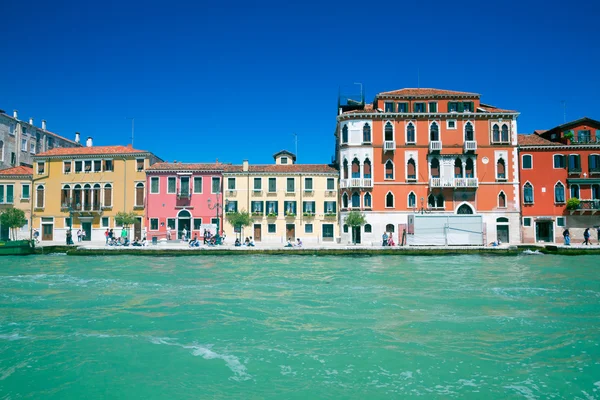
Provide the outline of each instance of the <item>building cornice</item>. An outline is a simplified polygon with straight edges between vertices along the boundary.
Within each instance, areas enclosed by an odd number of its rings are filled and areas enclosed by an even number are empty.
[[[392,119],[401,119],[405,120],[416,119],[439,119],[443,118],[448,119],[461,119],[465,120],[469,119],[502,118],[515,119],[521,114],[517,112],[515,113],[451,113],[400,113],[378,112],[367,112],[363,113],[345,113],[337,116],[337,121],[340,121],[354,119],[377,119],[381,120]]]
[[[138,153],[125,153],[103,154],[87,154],[75,155],[71,154],[65,155],[52,155],[48,156],[36,155],[33,156],[33,161],[60,160],[82,159],[86,160],[101,159],[131,158],[149,158],[153,155],[148,152],[142,152]]]
[[[591,150],[596,149],[600,149],[600,143],[598,144],[574,145],[519,145],[517,146],[519,150],[577,150],[584,150],[588,149]]]
[[[392,94],[378,94],[375,99],[382,99],[405,100],[418,100],[441,99],[481,99],[479,94],[449,94],[430,94],[414,95]]]

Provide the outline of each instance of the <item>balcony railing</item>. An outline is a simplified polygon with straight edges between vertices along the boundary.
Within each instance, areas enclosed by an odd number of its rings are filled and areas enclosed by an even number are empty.
[[[435,178],[430,178],[430,187],[435,188],[478,188],[478,178],[455,178],[437,177]]]
[[[580,200],[579,207],[576,209],[579,211],[593,211],[600,210],[600,199],[595,199],[591,200]]]
[[[384,143],[384,152],[390,151],[394,152],[396,147],[395,142],[396,141],[385,140]]]
[[[571,174],[580,174],[582,170],[581,171],[581,167],[569,167],[568,169],[568,173]]]
[[[442,142],[440,141],[430,141],[429,146],[429,151],[432,152],[437,151],[441,151],[442,149]]]
[[[177,197],[180,199],[189,199],[191,195],[190,191],[188,190],[182,190],[177,193]]]
[[[590,174],[600,174],[600,167],[590,167],[589,170]]]
[[[477,142],[473,140],[466,140],[464,143],[464,151],[467,152],[472,152],[477,150]]]
[[[372,187],[373,185],[372,178],[352,178],[348,179],[341,179],[340,182],[340,187],[343,188],[351,188],[368,187]]]
[[[474,188],[478,187],[478,178],[454,178],[454,187],[460,188],[463,187],[470,188]]]

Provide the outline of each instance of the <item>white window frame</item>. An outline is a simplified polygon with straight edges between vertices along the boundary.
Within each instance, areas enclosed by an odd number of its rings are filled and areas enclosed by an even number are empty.
[[[563,154],[560,153],[556,153],[552,155],[553,169],[567,169],[568,167],[568,161],[567,157]],[[565,167],[561,168],[562,167],[555,167],[555,157],[557,156],[562,156],[563,158]]]
[[[455,119],[450,119],[446,120],[446,129],[449,130],[456,130],[457,128],[457,120]],[[452,122],[454,123],[454,127],[452,127],[450,126],[450,122]]]
[[[535,194],[534,185],[530,183],[532,182],[526,181],[527,182],[523,183],[522,188],[523,204],[524,204],[528,205],[535,204]],[[525,196],[524,191],[525,187],[528,183],[531,186],[532,190],[532,202],[530,203],[526,203],[525,200]]]
[[[343,208],[347,209],[351,208],[351,205],[349,197],[347,192],[344,192],[341,197],[341,208]],[[344,206],[344,196],[346,199],[346,206]]]
[[[222,182],[221,177],[217,176],[211,176],[211,181],[210,179],[211,185],[211,194],[214,194],[221,193],[220,189],[222,185]],[[219,190],[218,192],[214,192],[213,189],[213,179],[216,178],[219,180]]]
[[[145,205],[145,193],[146,189],[145,185],[145,181],[137,181],[135,182],[134,183],[134,207],[144,207]],[[139,184],[141,184],[143,189],[142,194],[142,205],[138,204],[137,190]]]
[[[396,142],[395,141],[395,136],[396,138],[395,131],[394,121],[390,120],[387,120],[386,122],[385,120],[382,126],[382,139],[385,144],[386,139],[385,138],[385,128],[389,122],[392,128],[392,141]],[[416,132],[415,135],[416,137]]]
[[[192,192],[195,194],[201,194],[203,191],[203,185],[204,183],[203,176],[193,176],[192,179]],[[195,183],[196,179],[200,179],[200,191],[198,192],[195,191]]]
[[[473,141],[476,141],[476,134],[475,125],[474,121],[469,120],[465,120],[463,126],[463,142],[466,141],[466,128],[467,124],[470,124],[472,126],[473,130]]]
[[[368,192],[365,192],[362,199],[362,203],[364,208],[372,209],[373,196]],[[367,206],[366,199],[368,195],[370,199],[370,205]]]
[[[149,193],[152,194],[160,194],[160,177],[158,176],[151,176],[149,180],[149,185],[150,185],[149,189]],[[156,192],[155,193],[152,189],[153,185],[153,183],[152,183],[155,178],[158,182],[158,188]]]
[[[417,124],[412,120],[408,120],[405,126],[405,143],[410,144],[416,144],[417,142]],[[412,125],[414,129],[414,141],[408,141],[408,128],[411,124]]]
[[[227,177],[227,186],[226,190],[229,191],[236,191],[237,189],[237,181],[236,177]],[[233,182],[233,189],[229,188],[229,184],[232,180]]]
[[[21,151],[23,152],[27,152],[28,150],[27,146],[28,144],[27,139],[21,139]]]
[[[415,159],[411,153],[407,158],[406,160],[405,173],[405,181],[408,182],[413,183],[418,182],[418,166],[417,159]],[[412,159],[415,165],[415,177],[413,181],[412,177],[409,181],[408,174],[408,162]],[[385,175],[385,171],[384,169],[384,173]]]
[[[415,192],[414,191],[410,191],[407,196],[407,209],[416,209],[417,207],[417,199],[418,199]],[[414,195],[415,199],[415,203],[414,206],[411,207],[410,204],[410,198],[411,194]]]
[[[113,183],[109,182],[105,182],[101,187],[102,192],[101,195],[102,208],[103,207],[111,208],[114,207],[114,187]],[[105,193],[106,185],[110,185],[111,192],[110,205],[111,206],[106,206],[106,198]],[[71,188],[71,194],[72,196],[72,192],[73,188]]]
[[[34,208],[39,209],[44,209],[45,207],[45,194],[46,196],[45,184],[37,184],[35,188],[35,199]],[[43,192],[44,194],[42,200],[42,205],[40,208],[38,205],[38,188],[41,186],[43,188]]]
[[[30,149],[29,148],[30,154],[35,154],[36,146],[35,147],[35,142],[31,141],[29,145]]]
[[[20,198],[21,200],[25,200],[29,201],[31,198],[31,185],[28,183],[21,183],[21,191]],[[24,187],[29,187],[29,195],[28,197],[24,197],[23,195],[23,191]]]
[[[385,196],[384,200],[385,208],[388,209],[395,209],[395,197],[392,191],[388,191]],[[387,205],[387,198],[390,193],[392,196],[393,203],[391,207]]]
[[[253,177],[252,182],[252,190],[257,192],[262,191],[263,185],[263,178],[261,177]],[[255,183],[257,179],[260,183],[260,187],[258,188],[255,187]]]
[[[395,175],[396,177],[395,170],[395,164],[392,159],[388,159],[384,164],[384,180],[391,181],[395,180]],[[386,173],[386,167],[388,162],[391,162],[392,166],[392,171],[393,175],[392,178],[387,178]]]
[[[506,194],[502,189],[498,194],[497,199],[497,207],[501,209],[505,209],[507,208],[508,200]],[[500,203],[500,196],[503,195],[504,195],[505,202],[504,206],[501,206]]]
[[[566,189],[567,187],[561,180],[557,181],[553,187],[553,190],[554,204],[566,204],[567,199],[566,194]],[[559,183],[562,185],[563,189],[563,196],[564,200],[562,202],[558,202],[556,199],[556,190],[555,192],[556,187]]]
[[[149,230],[152,231],[158,231],[160,228],[160,223],[159,218],[149,218]],[[157,229],[152,229],[152,221],[155,220],[156,220],[156,223]]]
[[[305,177],[304,180],[304,191],[309,192],[315,191],[314,190],[314,184],[315,180],[311,177]],[[311,181],[311,186],[313,186],[309,189],[305,186],[307,186],[306,183],[309,178]]]
[[[176,194],[177,192],[177,176],[167,176],[166,189],[166,194]],[[175,190],[171,192],[170,190],[169,192],[169,181],[170,179],[174,179],[175,183]]]
[[[533,164],[533,155],[529,154],[523,154],[521,157],[521,165],[522,169],[526,169],[529,170],[533,169],[534,165]],[[529,168],[525,168],[524,165],[524,158],[527,156],[531,158],[531,167]]]

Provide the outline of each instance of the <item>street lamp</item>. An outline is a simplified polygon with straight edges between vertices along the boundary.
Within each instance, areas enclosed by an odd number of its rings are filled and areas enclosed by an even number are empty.
[[[220,234],[220,225],[219,212],[219,208],[223,209],[222,208],[222,204],[219,202],[218,195],[219,197],[219,192],[217,192],[216,195],[217,200],[216,203],[212,204],[210,197],[207,201],[208,206],[209,210],[216,210],[217,227],[217,231],[215,237],[215,243],[218,245],[222,244],[222,240]]]

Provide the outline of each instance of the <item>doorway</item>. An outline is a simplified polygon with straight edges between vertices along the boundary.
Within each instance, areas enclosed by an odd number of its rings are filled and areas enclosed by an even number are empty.
[[[10,234],[8,225],[0,225],[0,241],[7,241],[9,240],[9,236]]]
[[[553,225],[553,221],[536,221],[536,242],[554,242]]]
[[[353,237],[353,243],[358,244],[362,243],[361,242],[361,227],[359,226],[355,227],[352,227]]]
[[[509,243],[509,222],[508,218],[504,217],[501,217],[496,219],[497,229],[497,240],[503,243]]]
[[[53,224],[42,224],[42,240],[45,241],[52,241],[53,239]]]
[[[261,241],[261,224],[254,224],[254,241],[259,242]]]
[[[83,222],[81,223],[82,229],[85,233],[85,235],[82,240],[87,241],[91,241],[92,227],[92,223],[90,222]]]
[[[295,224],[286,224],[286,239],[290,239],[292,242],[295,241]]]
[[[142,239],[141,234],[142,217],[136,217],[136,219],[134,223],[134,238],[141,239]]]
[[[191,216],[189,211],[185,210],[181,210],[178,214],[177,223],[177,239],[182,238],[184,229],[186,232],[185,239],[190,236]]]

